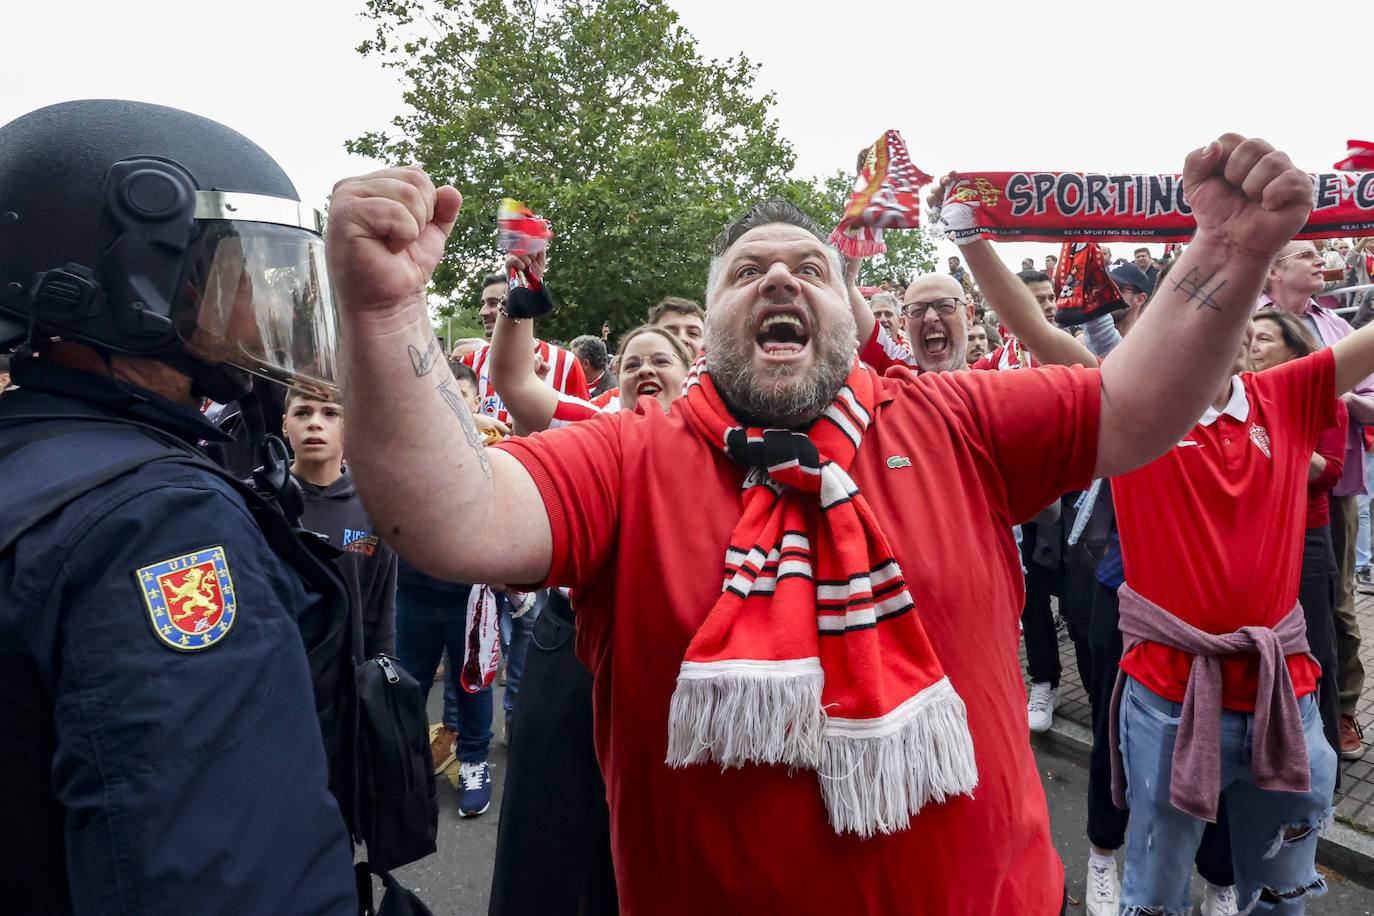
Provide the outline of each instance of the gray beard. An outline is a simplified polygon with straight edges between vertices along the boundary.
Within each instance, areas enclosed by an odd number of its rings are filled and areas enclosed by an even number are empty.
[[[855,357],[856,332],[853,323],[835,322],[833,326],[813,335],[811,342],[816,362],[805,378],[798,379],[795,368],[783,365],[771,367],[756,375],[751,365],[757,331],[752,321],[743,335],[733,338],[708,320],[705,332],[706,367],[718,391],[738,421],[747,425],[775,428],[799,428],[810,425],[834,399],[850,373]]]
[[[929,372],[950,372],[957,371],[967,368],[966,358],[968,349],[966,334],[962,344],[958,344],[952,335],[950,342],[950,348],[945,357],[938,360],[932,359],[924,354],[918,342],[914,339],[910,341],[912,353],[922,371]]]

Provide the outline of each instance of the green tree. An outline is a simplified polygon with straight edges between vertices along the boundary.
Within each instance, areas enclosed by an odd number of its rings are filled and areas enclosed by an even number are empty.
[[[788,187],[795,156],[769,113],[774,96],[752,91],[756,66],[742,56],[706,61],[673,11],[656,0],[367,0],[365,15],[376,23],[375,35],[357,49],[401,73],[407,111],[393,119],[393,132],[371,132],[346,143],[347,150],[397,164],[420,163],[437,182],[454,184],[465,196],[461,215],[433,281],[441,318],[475,303],[477,276],[499,263],[494,246],[496,209],[502,196],[517,198],[554,223],[555,236],[550,284],[561,304],[559,311],[541,323],[541,334],[559,337],[598,332],[604,319],[619,331],[642,322],[647,308],[666,295],[703,296],[710,240],[746,203]]]

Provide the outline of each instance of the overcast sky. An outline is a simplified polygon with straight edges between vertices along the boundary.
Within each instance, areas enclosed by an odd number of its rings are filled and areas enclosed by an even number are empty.
[[[814,4],[728,0],[677,0],[671,3],[707,58],[743,53],[760,65],[757,87],[776,94],[775,116],[797,152],[800,173],[814,175],[852,167],[856,151],[890,128],[901,130],[916,164],[928,172],[1026,169],[1177,172],[1186,152],[1227,130],[1264,136],[1309,171],[1327,169],[1343,155],[1348,138],[1374,139],[1374,105],[1365,50],[1374,20],[1369,4],[1166,2],[955,3],[893,2]],[[371,169],[375,164],[343,153],[342,142],[367,130],[385,129],[401,104],[396,76],[354,50],[371,33],[359,0],[236,0],[211,4],[164,0],[6,3],[0,73],[0,124],[41,105],[82,97],[121,97],[173,105],[219,120],[253,138],[282,164],[306,201],[320,207],[335,179]],[[1057,245],[1004,245],[1008,261],[1057,251]]]

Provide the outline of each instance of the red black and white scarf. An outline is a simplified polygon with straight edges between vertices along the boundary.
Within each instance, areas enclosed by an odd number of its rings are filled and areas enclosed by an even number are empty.
[[[670,706],[668,763],[676,767],[713,761],[721,765],[776,764],[814,769],[834,830],[864,836],[903,829],[925,804],[972,791],[978,777],[965,706],[945,675],[922,626],[898,564],[871,508],[847,473],[874,413],[876,374],[857,363],[837,397],[806,432],[742,427],[731,415],[699,361],[687,387],[684,412],[698,433],[748,470],[743,481],[743,509],[726,551],[722,593],[687,648]]]
[[[1125,307],[1121,292],[1109,274],[1104,262],[1100,245],[1095,242],[1064,242],[1052,280],[1057,299],[1057,320],[1062,325],[1075,325],[1084,323],[1103,314]]]
[[[829,237],[839,250],[850,257],[865,257],[886,252],[882,235],[884,228],[914,228],[919,225],[921,206],[919,190],[933,178],[916,167],[910,158],[900,134],[895,130],[888,130],[867,151],[840,222]]]

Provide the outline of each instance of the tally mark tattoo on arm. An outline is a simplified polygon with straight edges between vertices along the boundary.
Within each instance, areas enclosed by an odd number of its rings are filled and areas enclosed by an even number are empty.
[[[432,371],[438,360],[439,352],[437,339],[432,339],[423,355],[415,345],[408,345],[408,352],[415,374],[417,378],[427,375]]]
[[[1214,311],[1221,312],[1223,307],[1212,297],[1221,291],[1229,281],[1224,280],[1210,290],[1205,289],[1215,276],[1215,272],[1200,281],[1196,280],[1198,272],[1195,267],[1185,276],[1175,282],[1173,286],[1174,291],[1186,293],[1187,297],[1186,303],[1197,303],[1195,307],[1199,311],[1204,308],[1209,308]]]
[[[490,464],[486,454],[486,447],[481,435],[477,430],[471,412],[458,393],[450,389],[453,380],[450,376],[439,383],[437,389],[446,404],[458,419],[468,444],[474,450],[485,477],[491,478]]]

